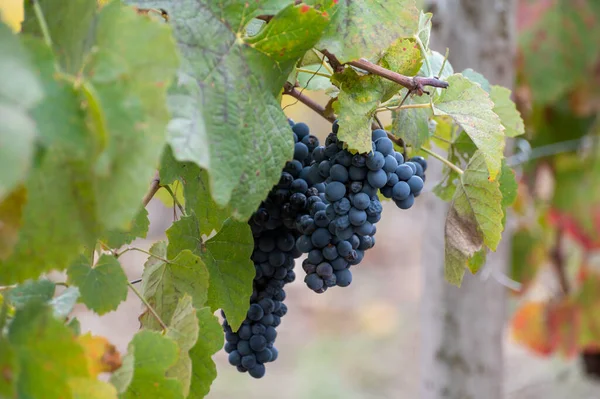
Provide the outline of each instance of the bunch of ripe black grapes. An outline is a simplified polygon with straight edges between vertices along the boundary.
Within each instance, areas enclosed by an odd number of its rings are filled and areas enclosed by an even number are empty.
[[[304,253],[308,254],[302,265],[306,273],[304,281],[311,290],[321,293],[334,286],[346,287],[353,281],[350,267],[361,262],[366,251],[375,245],[376,224],[381,218],[382,206],[377,193],[392,199],[400,209],[409,209],[423,188],[427,163],[423,157],[414,157],[405,162],[404,155],[394,150],[393,144],[383,129],[372,131],[372,151],[367,154],[351,154],[337,137],[338,125],[335,121],[323,147],[304,123],[289,121],[294,135],[294,159],[286,163],[278,183],[273,188],[249,221],[254,239],[254,250],[252,256],[256,272],[247,316],[238,330],[233,332],[224,315],[225,350],[229,355],[229,362],[241,372],[248,372],[254,379],[265,376],[265,363],[277,360],[278,352],[274,345],[277,334],[276,329],[287,312],[285,286],[295,280],[294,261]]]

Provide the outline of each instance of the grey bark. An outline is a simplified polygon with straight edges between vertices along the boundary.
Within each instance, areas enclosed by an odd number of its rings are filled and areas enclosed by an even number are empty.
[[[467,273],[460,289],[446,283],[443,276],[444,258],[444,223],[448,206],[432,194],[427,197],[427,217],[423,248],[424,257],[422,319],[421,399],[501,399],[503,395],[503,329],[506,316],[506,289],[491,278],[484,281],[479,277]],[[516,0],[429,0],[430,9],[434,14],[434,31],[432,35],[432,48],[444,54],[446,47],[450,49],[450,59],[455,71],[472,68],[487,77],[492,84],[498,84],[511,88],[513,83],[516,34]],[[488,267],[506,271],[510,247],[509,242],[510,234],[504,234],[502,242],[497,252],[488,255]],[[435,169],[432,164],[431,182],[441,175],[441,167]]]

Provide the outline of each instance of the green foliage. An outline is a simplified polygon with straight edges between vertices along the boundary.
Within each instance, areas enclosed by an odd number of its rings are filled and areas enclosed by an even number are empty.
[[[206,307],[197,310],[197,317],[199,321],[199,336],[194,347],[190,350],[189,355],[192,360],[193,365],[189,399],[200,399],[209,393],[211,383],[217,376],[216,367],[214,362],[211,357],[213,355],[222,348],[224,339],[222,329],[216,316],[213,315],[210,308]]]
[[[33,300],[17,313],[9,328],[8,339],[13,352],[17,359],[19,372],[15,374],[15,387],[19,397],[58,399],[68,399],[73,397],[69,384],[69,378],[88,378],[88,371],[83,351],[68,327],[54,317],[49,307]]]
[[[125,229],[116,229],[107,231],[103,236],[105,237],[100,239],[104,244],[110,248],[118,248],[124,245],[129,244],[137,238],[145,238],[149,228],[150,222],[148,218],[148,212],[145,208],[141,208],[130,223],[129,227]]]
[[[493,111],[500,117],[502,124],[505,128],[505,135],[508,137],[515,137],[525,133],[525,129],[523,120],[518,112],[514,103],[510,98],[511,92],[510,90],[501,86],[495,85],[491,87],[490,97],[494,103]]]
[[[0,131],[0,201],[2,201],[17,184],[24,179],[29,168],[34,151],[34,144],[37,133],[35,123],[31,116],[30,110],[40,101],[43,96],[40,83],[31,64],[29,56],[21,44],[6,25],[0,22],[0,53],[4,55],[0,61],[0,118],[3,122]]]
[[[493,111],[494,104],[479,84],[473,83],[459,74],[448,77],[449,88],[444,91],[434,103],[434,114],[439,115],[449,115],[467,134],[480,151],[485,161],[491,179],[495,180],[501,169],[501,162],[505,145],[504,138],[504,127],[500,124],[500,119]]]
[[[160,176],[162,184],[170,184],[177,179],[184,186],[185,209],[188,214],[194,213],[198,220],[199,230],[200,234],[208,235],[214,230],[218,230],[231,213],[230,208],[222,208],[217,205],[212,198],[209,187],[209,178],[206,170],[200,168],[192,162],[179,162],[174,158],[170,147],[167,147],[162,157],[160,171]]]
[[[84,12],[77,8],[84,15],[95,14],[95,23],[88,26],[84,36],[94,37],[87,48],[80,48],[81,37],[75,43],[68,25],[60,22],[63,16],[54,10],[47,15],[50,36],[57,36],[55,50],[63,57],[61,62],[67,66],[82,65],[77,76],[68,75],[68,71],[58,70],[53,54],[40,40],[25,41],[39,70],[46,96],[32,112],[39,127],[40,140],[43,150],[25,184],[28,199],[23,209],[22,224],[18,241],[9,258],[3,261],[0,271],[0,282],[5,283],[19,282],[53,269],[62,269],[74,259],[83,244],[91,245],[104,229],[124,228],[139,210],[139,200],[146,190],[163,145],[163,130],[168,120],[165,102],[166,87],[177,65],[177,57],[168,26],[155,23],[116,2],[112,2],[96,13],[96,2],[76,2],[92,10]],[[39,36],[35,18],[28,8],[23,32]],[[43,2],[42,10],[51,2]]]
[[[125,6],[119,1],[74,0],[26,2],[22,34],[16,35],[0,24],[0,116],[4,122],[0,131],[0,285],[17,284],[0,297],[0,388],[0,396],[36,399],[204,398],[217,374],[212,356],[223,346],[223,331],[214,312],[222,308],[234,332],[246,317],[256,272],[251,256],[255,243],[248,219],[278,180],[285,162],[292,158],[292,133],[280,105],[284,84],[325,91],[331,98],[325,109],[339,117],[339,136],[352,152],[370,152],[372,124],[378,113],[393,109],[391,132],[407,144],[409,154],[431,153],[431,143],[448,152],[448,161],[454,164],[435,193],[452,203],[446,226],[447,278],[458,285],[466,267],[476,273],[499,242],[507,207],[516,199],[514,174],[503,162],[504,139],[524,133],[523,123],[506,89],[490,85],[484,77],[469,69],[458,75],[441,54],[429,50],[432,15],[417,11],[415,0],[385,1],[275,0],[249,2],[245,0],[150,0],[126,1],[142,9]],[[148,210],[139,206],[158,167],[161,193],[173,189],[183,212],[166,232],[168,243],[160,240],[150,248],[139,293],[123,271],[117,249],[149,234]],[[140,317],[142,329],[133,339],[123,360],[103,337],[80,336],[79,321],[69,316],[78,300],[99,315],[116,310],[132,289],[148,307]],[[422,96],[378,75],[344,64],[361,58],[404,76],[439,77],[449,83],[448,89],[434,88]],[[43,273],[67,269],[67,284],[38,279]],[[111,371],[110,384],[96,380],[99,371]],[[323,54],[333,54],[343,65],[328,62]],[[95,266],[90,258],[93,248],[99,256]]]
[[[376,59],[380,52],[387,49],[397,38],[411,36],[417,31],[419,19],[419,12],[416,7],[415,0],[402,0],[391,2],[376,2],[365,0],[355,0],[347,2],[342,2],[330,10],[331,22],[325,31],[321,40],[316,47],[320,49],[326,49],[337,56],[341,63],[348,62],[361,58]]]
[[[600,17],[600,4],[596,1],[586,1],[574,2],[567,0],[557,0],[544,11],[541,18],[528,26],[520,36],[520,46],[522,50],[524,65],[522,69],[525,79],[530,86],[535,101],[541,103],[550,103],[555,101],[568,90],[583,82],[600,55],[600,26],[597,22]]]
[[[212,196],[220,207],[229,205],[235,217],[243,220],[248,218],[278,179],[282,166],[292,155],[292,136],[276,97],[298,58],[315,44],[329,19],[316,10],[303,5],[285,7],[285,1],[273,1],[262,4],[243,1],[231,1],[227,6],[210,1],[175,2],[163,0],[131,2],[146,8],[162,8],[169,13],[176,40],[181,44],[181,52],[186,60],[186,66],[180,73],[177,85],[172,89],[169,101],[174,119],[169,127],[168,138],[176,159],[194,162],[209,171]],[[253,17],[280,9],[267,26],[273,26],[250,38],[242,36],[246,25]],[[197,8],[207,12],[198,13]]]
[[[214,310],[221,308],[226,313],[228,321],[235,332],[246,316],[249,299],[252,292],[252,283],[255,273],[253,262],[249,259],[255,246],[250,229],[247,223],[237,222],[230,219],[226,220],[219,232],[204,243],[199,238],[199,228],[197,218],[193,214],[176,221],[167,232],[169,243],[167,254],[169,257],[180,251],[190,250],[201,257],[209,272],[208,305]]]
[[[503,214],[501,205],[502,197],[498,182],[489,180],[483,152],[477,151],[473,157],[464,173],[461,177],[452,201],[446,222],[445,231],[446,237],[445,246],[446,266],[445,270],[447,281],[460,286],[468,260],[485,246],[491,250],[495,250],[500,240],[501,233],[503,229],[502,222]]]
[[[82,255],[67,269],[69,283],[78,287],[81,294],[81,300],[87,307],[100,315],[116,310],[119,304],[127,298],[128,284],[127,278],[118,260],[114,257],[103,253],[97,261],[95,265],[90,265],[90,259]]]
[[[167,370],[167,376],[178,380],[182,383],[184,397],[188,397],[191,380],[192,366],[192,361],[188,353],[190,349],[194,346],[198,338],[199,332],[199,325],[196,310],[192,304],[192,296],[185,294],[179,301],[169,324],[166,336],[170,338],[177,343],[179,350],[179,354],[177,362]]]
[[[153,255],[146,264],[143,275],[142,294],[163,320],[167,321],[171,319],[181,298],[186,294],[191,296],[196,307],[202,307],[207,300],[208,282],[209,276],[204,262],[189,250],[184,250],[170,259],[166,259],[167,254],[164,244],[156,243],[150,251]],[[141,316],[142,325],[148,329],[162,329],[155,317],[151,313],[147,312]]]
[[[128,356],[130,360],[124,361],[122,367],[112,381],[120,393],[119,398],[124,399],[157,397],[167,399],[183,399],[182,387],[179,381],[165,376],[165,372],[177,362],[178,354],[178,345],[173,341],[157,332],[142,330],[135,335],[128,347]]]

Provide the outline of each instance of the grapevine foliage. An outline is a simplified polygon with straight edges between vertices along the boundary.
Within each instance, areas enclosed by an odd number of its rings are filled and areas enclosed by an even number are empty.
[[[477,272],[489,250],[496,250],[515,191],[514,173],[503,162],[504,138],[523,134],[523,124],[507,89],[492,85],[474,70],[455,73],[448,59],[428,49],[432,16],[418,11],[415,0],[393,2],[366,0],[348,2],[273,0],[258,2],[231,0],[49,1],[25,1],[25,17],[19,33],[0,23],[0,212],[0,396],[38,398],[203,398],[217,374],[212,357],[224,345],[232,365],[258,379],[266,375],[265,365],[280,356],[274,345],[278,327],[287,311],[284,286],[296,280],[295,259],[305,253],[303,280],[310,290],[321,293],[334,286],[347,287],[353,282],[350,268],[364,262],[364,253],[375,245],[376,224],[383,217],[381,201],[390,199],[406,210],[426,191],[425,176],[430,154],[450,167],[433,191],[451,204],[446,226],[446,272],[449,282],[459,285],[466,270]],[[81,334],[78,320],[69,316],[77,301],[99,315],[118,310],[131,290],[146,306],[140,317],[141,328],[122,355],[103,337]],[[306,91],[323,88],[332,98],[320,113],[333,122],[328,137],[322,144],[306,124],[288,121],[280,105],[282,94],[307,102]],[[150,221],[145,206],[157,192],[171,197],[177,218],[166,231],[167,241],[157,241],[147,252],[135,247],[135,239],[146,237]],[[128,280],[119,258],[125,252],[142,250],[147,256],[140,286]],[[56,283],[41,276],[53,270],[66,272],[66,281]],[[378,114],[391,112],[391,126],[379,126]],[[110,383],[97,380],[99,372],[111,372]]]

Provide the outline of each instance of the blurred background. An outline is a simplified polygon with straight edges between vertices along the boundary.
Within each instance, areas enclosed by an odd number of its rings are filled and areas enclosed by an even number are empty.
[[[508,164],[514,167],[520,183],[517,204],[509,216],[503,244],[478,276],[467,276],[461,290],[443,283],[443,221],[447,206],[430,191],[441,174],[441,167],[432,160],[424,193],[409,212],[385,204],[385,216],[378,225],[377,243],[354,273],[353,285],[317,295],[306,288],[300,278],[287,287],[288,313],[278,328],[279,359],[268,366],[267,377],[257,381],[231,367],[223,351],[215,356],[219,375],[208,398],[348,399],[403,398],[511,399],[600,398],[600,189],[600,119],[600,0],[427,0],[421,5],[434,13],[432,47],[443,54],[448,47],[455,72],[470,67],[483,74],[493,83],[513,88],[513,97],[526,122],[526,136],[512,142],[507,153]],[[139,325],[137,317],[143,307],[133,293],[118,310],[102,317],[86,312],[83,306],[75,309],[83,330],[106,336],[123,352]],[[168,197],[156,197],[149,205],[151,225],[148,237],[132,245],[147,249],[156,240],[165,239],[163,232],[174,219]],[[330,130],[330,124],[290,97],[283,97],[284,110],[293,120],[306,122],[322,141]],[[145,258],[132,250],[120,258],[130,279],[140,278]],[[15,27],[21,19],[22,1],[1,0],[4,18]],[[326,94],[315,92],[310,96],[323,105],[328,101]]]

